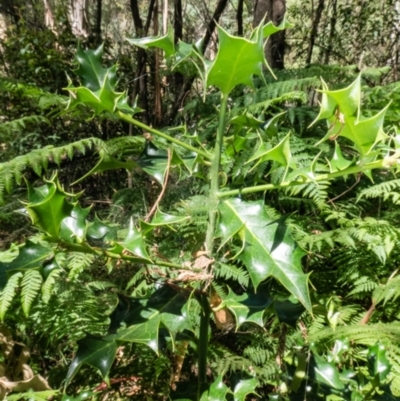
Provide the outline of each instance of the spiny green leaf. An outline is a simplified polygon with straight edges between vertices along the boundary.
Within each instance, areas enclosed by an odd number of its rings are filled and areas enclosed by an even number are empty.
[[[238,329],[242,324],[250,322],[259,325],[260,327],[264,327],[263,315],[266,309],[272,302],[272,298],[264,291],[259,291],[258,293],[254,294],[250,292],[241,295],[237,295],[232,291],[230,289],[228,295],[223,300],[217,309],[221,309],[227,307],[234,314],[236,321],[236,329]]]
[[[318,355],[314,354],[313,357],[316,365],[314,369],[316,378],[317,381],[321,384],[337,390],[344,390],[344,383],[340,381],[339,372],[334,364],[328,362],[322,357]]]
[[[210,386],[209,390],[203,393],[200,399],[200,401],[221,401],[226,400],[227,393],[231,393],[230,389],[227,387],[223,381],[223,375],[221,375],[217,377],[217,378]]]
[[[78,341],[78,349],[75,355],[75,357],[70,366],[65,381],[65,387],[69,384],[82,365],[87,364],[97,369],[105,380],[108,378],[108,374],[114,360],[118,347],[117,343],[115,340],[115,335],[111,335],[101,338],[100,338],[89,335],[88,336]]]
[[[246,400],[248,395],[252,394],[256,394],[256,388],[259,384],[256,378],[249,378],[247,379],[243,379],[239,381],[236,385],[234,389],[234,401],[244,401]]]
[[[174,38],[174,32],[171,26],[169,25],[167,33],[163,36],[149,37],[133,39],[126,39],[130,44],[146,49],[154,47],[160,48],[165,51],[165,55],[167,58],[171,56],[175,53]]]
[[[121,330],[117,333],[117,341],[142,343],[153,349],[157,354],[159,346],[159,331],[160,327],[166,328],[173,337],[178,333],[186,329],[191,330],[187,309],[187,297],[182,293],[177,292],[167,286],[165,286],[156,291],[148,300],[141,300],[139,305],[133,298],[133,308],[131,308],[131,301],[124,301],[128,310],[124,313],[123,309],[119,310],[118,315],[120,319],[122,318],[124,323],[128,328]]]
[[[369,372],[374,379],[377,380],[377,384],[380,385],[385,379],[388,375],[392,366],[386,356],[386,351],[384,346],[380,343],[376,343],[375,345],[369,347],[368,356],[368,366]]]
[[[335,140],[335,150],[331,160],[329,161],[330,173],[343,170],[349,167],[353,162],[353,161],[346,160],[343,156],[342,152],[338,143]]]
[[[209,64],[205,64],[206,74],[206,86],[213,85],[218,87],[224,95],[228,95],[236,85],[243,84],[253,87],[253,83],[252,79],[254,75],[263,77],[263,65],[267,65],[264,54],[263,27],[261,24],[253,32],[251,40],[233,36],[220,27],[218,27],[219,48],[215,60]]]
[[[70,216],[63,219],[61,223],[60,236],[61,239],[67,242],[75,242],[75,241],[79,243],[83,241],[86,235],[86,224],[87,226],[86,218],[90,211],[90,207],[86,208],[82,208],[79,204],[76,204],[71,212]]]
[[[58,238],[62,220],[70,215],[74,206],[67,201],[67,195],[61,188],[55,175],[52,180],[46,182],[46,184],[38,188],[33,188],[28,184],[28,202],[26,205],[26,209],[32,220],[33,224],[41,228],[45,233],[54,238]]]
[[[220,218],[217,235],[221,237],[223,245],[234,236],[238,236],[242,241],[242,249],[236,257],[241,258],[249,272],[250,277],[255,287],[270,276],[275,278],[311,312],[312,308],[307,285],[308,276],[302,272],[301,259],[304,253],[295,243],[291,237],[287,226],[281,220],[275,221],[271,220],[265,210],[263,201],[245,202],[237,198],[219,203]]]
[[[147,249],[145,242],[143,233],[136,228],[134,224],[133,219],[131,219],[127,235],[122,245],[126,249],[133,254],[142,258],[148,261],[152,260],[148,254]]]
[[[53,256],[53,248],[45,247],[39,244],[36,244],[28,240],[23,247],[20,248],[18,256],[11,262],[0,262],[0,288],[4,287],[7,281],[7,273],[13,271],[20,271],[32,269],[38,269],[42,267],[43,262]]]

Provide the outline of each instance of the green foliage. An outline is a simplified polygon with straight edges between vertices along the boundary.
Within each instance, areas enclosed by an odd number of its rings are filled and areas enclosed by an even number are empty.
[[[117,135],[112,139],[89,138],[32,151],[0,165],[0,194],[9,196],[24,177],[28,188],[23,210],[37,234],[6,254],[0,263],[0,318],[56,350],[58,346],[71,364],[59,367],[65,388],[79,390],[98,381],[92,370],[111,386],[117,373],[122,381],[138,382],[136,396],[162,396],[190,400],[244,400],[253,395],[273,399],[301,399],[307,390],[313,399],[397,399],[400,346],[398,321],[398,231],[389,202],[398,202],[397,179],[385,182],[388,173],[396,174],[399,159],[398,140],[394,127],[383,123],[392,106],[385,103],[375,109],[362,102],[362,77],[349,68],[338,90],[334,75],[322,83],[319,113],[315,101],[316,73],[343,70],[316,68],[281,74],[283,80],[264,86],[264,39],[289,25],[285,19],[279,27],[262,22],[246,40],[218,28],[219,49],[214,60],[205,60],[196,45],[174,42],[172,29],[163,37],[132,39],[128,42],[143,48],[160,47],[175,65],[193,61],[203,85],[206,117],[187,116],[188,127],[155,129],[131,116],[140,111],[118,84],[116,65],[107,68],[102,65],[103,46],[91,51],[78,46],[76,74],[81,82],[70,79],[68,109],[63,118],[92,119],[94,125],[119,120],[146,131],[146,136]],[[129,188],[116,185],[114,195],[100,201],[69,187],[84,189],[91,180],[103,184],[114,170],[128,170]],[[5,137],[29,124],[47,122],[46,116],[22,117],[3,128]],[[88,158],[95,159],[83,166],[79,174],[68,175],[68,165]],[[377,212],[370,209],[374,197],[381,197],[384,206]],[[61,106],[48,95],[45,109]],[[88,372],[87,383],[82,384],[82,371]],[[375,177],[380,181],[373,186],[368,180]],[[20,90],[29,97],[27,84]],[[186,110],[196,110],[195,100]],[[48,170],[60,171],[47,178]],[[37,184],[30,169],[41,179]]]

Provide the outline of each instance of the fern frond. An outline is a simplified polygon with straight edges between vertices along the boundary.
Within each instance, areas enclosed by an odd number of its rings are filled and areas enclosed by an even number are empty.
[[[0,297],[0,317],[1,321],[3,321],[6,313],[14,297],[16,292],[16,288],[19,286],[21,278],[23,275],[22,271],[14,274],[9,278],[5,287],[1,292]]]
[[[244,287],[247,287],[249,283],[249,276],[247,271],[237,266],[231,264],[221,263],[216,264],[215,274],[217,278],[223,278],[227,280],[231,279],[236,281]]]
[[[68,274],[68,279],[73,280],[77,278],[83,271],[92,265],[95,258],[95,256],[91,254],[78,252],[69,252],[67,260],[67,269],[70,270]]]
[[[62,272],[62,269],[56,268],[51,271],[43,284],[41,289],[43,302],[46,304],[48,303],[53,293],[57,278],[59,277]]]
[[[22,308],[25,315],[28,316],[31,307],[34,300],[37,296],[41,288],[42,283],[43,279],[39,271],[35,270],[28,270],[24,275],[21,284],[21,298]]]

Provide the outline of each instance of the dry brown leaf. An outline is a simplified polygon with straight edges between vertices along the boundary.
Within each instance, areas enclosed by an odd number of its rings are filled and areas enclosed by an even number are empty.
[[[200,255],[199,258],[198,256],[194,262],[192,267],[196,269],[207,269],[213,262],[214,264],[214,259],[212,259],[208,257],[205,255]]]

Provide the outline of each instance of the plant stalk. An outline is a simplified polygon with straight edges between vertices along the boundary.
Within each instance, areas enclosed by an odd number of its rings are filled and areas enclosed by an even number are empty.
[[[207,228],[206,241],[206,250],[212,255],[213,241],[215,232],[217,212],[217,208],[219,197],[218,195],[219,191],[219,173],[220,163],[223,141],[223,137],[225,129],[225,124],[226,112],[228,96],[222,93],[221,98],[221,102],[219,118],[219,123],[213,156],[210,169],[210,183],[209,206],[208,205],[209,213],[209,220]]]
[[[223,137],[225,129],[225,122],[228,96],[225,94],[221,94],[221,103],[219,117],[219,123],[214,150],[211,162],[210,173],[210,189],[208,206],[209,212],[209,219],[207,229],[205,246],[210,255],[212,256],[217,214],[219,183],[219,176],[220,162],[223,143]],[[200,399],[203,387],[203,384],[207,382],[207,363],[208,341],[208,334],[211,310],[207,296],[202,295],[200,301],[202,309],[200,323],[200,327],[198,351],[198,399]]]
[[[216,197],[222,198],[235,196],[241,194],[246,194],[266,191],[270,190],[279,189],[312,183],[314,182],[325,181],[335,178],[358,173],[369,170],[384,168],[390,168],[392,164],[392,160],[383,159],[378,161],[350,167],[340,171],[319,175],[313,178],[308,178],[303,180],[291,181],[287,181],[277,184],[267,184],[244,188],[218,192]]]
[[[151,127],[143,123],[120,111],[115,114],[121,119],[129,123],[139,127],[155,135],[163,138],[170,142],[174,143],[179,146],[195,153],[202,156],[207,160],[211,159],[211,155],[204,151],[172,137],[165,133]]]

